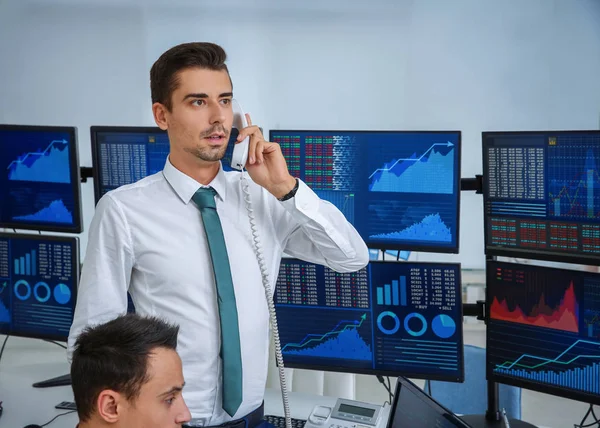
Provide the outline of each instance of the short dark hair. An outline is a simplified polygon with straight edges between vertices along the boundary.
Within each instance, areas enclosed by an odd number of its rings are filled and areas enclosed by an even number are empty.
[[[101,391],[109,389],[122,393],[129,401],[137,397],[143,384],[148,381],[147,370],[149,355],[157,348],[164,348],[176,350],[179,327],[154,317],[145,317],[132,313],[118,317],[106,323],[87,327],[77,338],[73,353],[70,374],[75,401],[80,421],[87,421],[95,411],[98,397]]]
[[[227,57],[226,53],[222,47],[216,44],[207,42],[191,42],[174,46],[162,54],[156,61],[151,68],[150,73],[150,82],[152,103],[161,103],[170,111],[172,107],[172,95],[179,85],[178,74],[182,70],[194,67],[216,71],[226,70],[229,75],[228,69],[225,63]]]

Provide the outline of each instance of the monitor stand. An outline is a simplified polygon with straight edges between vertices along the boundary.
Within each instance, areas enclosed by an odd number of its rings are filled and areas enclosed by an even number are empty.
[[[59,386],[64,386],[71,385],[71,381],[70,374],[63,375],[53,378],[47,380],[34,383],[32,386],[36,388],[43,388]]]
[[[473,428],[504,428],[505,426],[502,420],[494,421],[487,419],[485,415],[464,415],[459,418],[464,421]],[[509,418],[510,428],[537,428],[536,426],[526,422],[515,419]]]

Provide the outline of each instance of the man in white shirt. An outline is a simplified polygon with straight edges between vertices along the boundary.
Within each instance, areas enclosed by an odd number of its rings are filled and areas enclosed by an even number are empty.
[[[154,118],[160,128],[168,131],[170,152],[163,171],[108,193],[99,201],[89,234],[89,242],[82,272],[75,315],[69,340],[70,349],[79,331],[87,324],[103,322],[125,312],[129,290],[137,312],[147,315],[159,315],[180,326],[178,351],[182,359],[186,386],[184,397],[192,415],[189,426],[215,426],[235,420],[252,428],[262,414],[262,404],[267,375],[269,340],[269,315],[239,172],[224,172],[220,162],[225,152],[232,126],[232,83],[225,63],[226,55],[220,46],[209,43],[187,43],[170,48],[153,65],[150,74]],[[368,264],[368,249],[359,235],[335,206],[319,198],[306,184],[290,175],[279,145],[265,141],[258,127],[251,124],[240,132],[239,142],[246,136],[251,137],[247,167],[249,192],[270,286],[275,285],[282,254],[325,265],[339,272],[357,271]],[[220,252],[213,234],[217,229],[226,255]],[[221,227],[209,226],[217,213]],[[213,196],[206,197],[207,186]]]

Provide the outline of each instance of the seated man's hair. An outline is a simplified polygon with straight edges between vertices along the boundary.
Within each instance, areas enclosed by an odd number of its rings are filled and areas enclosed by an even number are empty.
[[[136,398],[143,384],[148,381],[147,375],[148,357],[157,348],[164,348],[176,350],[179,327],[153,317],[145,317],[130,313],[103,324],[87,327],[78,337],[75,344],[70,372],[74,397],[80,421],[87,421],[94,413],[99,395],[104,390],[109,389],[124,395],[128,401]]]

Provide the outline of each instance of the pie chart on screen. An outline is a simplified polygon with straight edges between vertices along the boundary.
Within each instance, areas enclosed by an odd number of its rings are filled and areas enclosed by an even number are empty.
[[[432,329],[436,336],[445,339],[451,337],[455,333],[456,329],[456,325],[453,319],[449,316],[444,314],[440,314],[435,317],[432,322]]]
[[[70,301],[71,297],[71,292],[69,288],[64,284],[58,284],[54,289],[53,294],[56,301],[60,304],[66,304]]]

